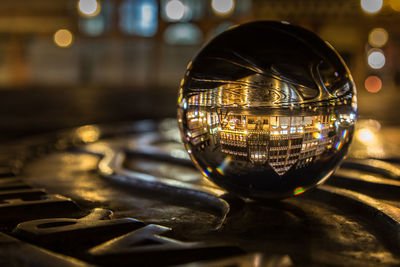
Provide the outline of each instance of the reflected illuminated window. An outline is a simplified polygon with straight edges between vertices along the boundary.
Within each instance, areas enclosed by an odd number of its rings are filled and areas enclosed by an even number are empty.
[[[102,7],[100,12],[97,16],[88,18],[82,17],[79,22],[80,31],[87,35],[92,36],[98,36],[105,33],[106,32],[111,29],[112,12],[113,6],[111,1],[109,0],[103,0],[102,3]]]
[[[197,25],[189,23],[176,23],[178,24],[171,25],[165,30],[164,35],[164,39],[167,44],[176,45],[198,45],[202,43],[203,35],[200,29]]]
[[[125,0],[120,7],[120,19],[119,23],[122,31],[127,34],[148,37],[154,36],[156,34],[158,26],[158,5],[156,0]]]

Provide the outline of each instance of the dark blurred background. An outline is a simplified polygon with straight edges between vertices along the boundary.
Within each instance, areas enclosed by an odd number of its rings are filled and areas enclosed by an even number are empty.
[[[155,119],[175,116],[177,88],[187,64],[205,42],[231,26],[255,20],[282,20],[305,27],[331,43],[340,53],[348,64],[357,85],[358,91],[360,117],[377,119],[386,124],[400,124],[400,0],[202,0],[34,0],[0,0],[0,139],[7,139],[91,123],[109,123],[142,119]]]

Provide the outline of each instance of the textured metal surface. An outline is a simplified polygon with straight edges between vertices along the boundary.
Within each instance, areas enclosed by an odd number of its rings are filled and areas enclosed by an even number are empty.
[[[364,145],[356,139],[350,157],[326,184],[305,194],[281,201],[258,202],[241,200],[204,179],[192,165],[182,146],[174,120],[165,120],[160,123],[144,122],[109,127],[85,126],[61,133],[24,140],[3,146],[0,155],[2,166],[0,185],[0,266],[85,266],[94,265],[119,266],[126,265],[251,266],[343,266],[390,266],[400,264],[400,211],[397,157],[398,131],[386,136],[384,142],[380,142],[381,135],[377,134],[376,144]],[[380,153],[366,151],[373,145],[381,147]]]

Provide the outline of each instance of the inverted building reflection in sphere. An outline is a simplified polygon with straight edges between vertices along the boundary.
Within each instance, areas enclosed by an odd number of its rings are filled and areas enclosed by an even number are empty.
[[[300,194],[322,182],[329,177],[345,155],[352,138],[357,109],[354,83],[346,66],[335,50],[312,33],[304,29],[285,23],[263,21],[245,24],[231,29],[214,38],[195,58],[189,65],[180,87],[178,103],[178,120],[183,141],[192,160],[202,173],[220,186],[244,197],[255,198],[281,198]]]

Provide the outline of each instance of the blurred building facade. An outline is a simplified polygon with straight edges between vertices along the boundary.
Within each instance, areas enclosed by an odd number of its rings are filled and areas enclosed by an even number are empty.
[[[31,90],[47,88],[52,91],[78,91],[84,88],[108,88],[105,90],[116,90],[159,94],[176,92],[181,78],[189,61],[207,40],[231,26],[255,20],[279,20],[297,24],[315,32],[334,46],[344,58],[351,70],[358,88],[361,115],[381,119],[398,120],[398,114],[392,112],[400,98],[398,92],[400,85],[400,29],[397,25],[400,20],[400,0],[279,0],[72,0],[37,0],[33,1],[11,0],[1,0],[0,8],[0,90]]]

